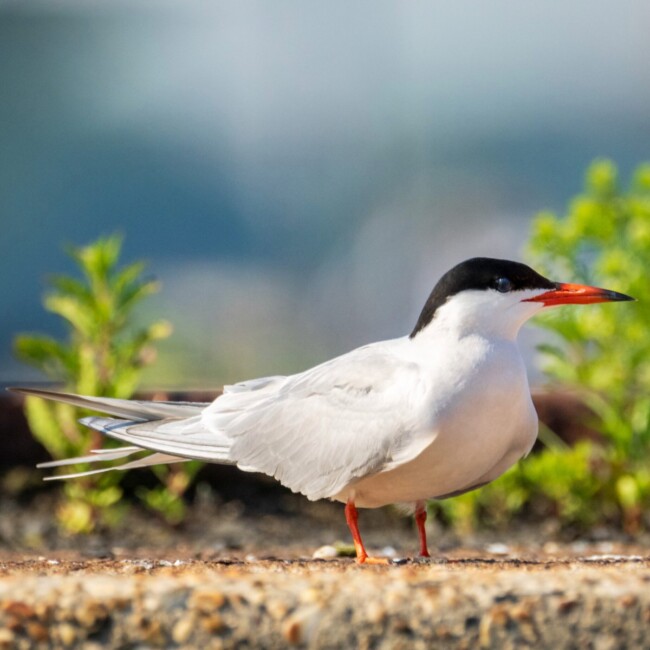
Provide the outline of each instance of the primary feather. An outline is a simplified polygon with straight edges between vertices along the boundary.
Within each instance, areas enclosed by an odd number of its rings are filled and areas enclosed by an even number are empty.
[[[10,388],[9,391],[18,392],[32,396],[58,401],[82,408],[98,411],[121,418],[125,418],[145,421],[159,419],[166,417],[185,417],[193,415],[208,404],[199,403],[130,400],[114,398],[87,396],[35,388]]]

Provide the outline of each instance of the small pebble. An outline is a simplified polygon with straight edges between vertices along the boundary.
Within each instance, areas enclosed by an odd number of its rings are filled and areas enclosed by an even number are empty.
[[[26,626],[26,631],[31,640],[41,643],[49,640],[49,635],[48,628],[38,622],[34,621],[29,621]]]
[[[8,648],[13,647],[14,642],[15,638],[15,634],[10,630],[6,628],[0,628],[0,648]]]
[[[293,617],[286,621],[282,629],[282,634],[285,640],[291,645],[298,645],[301,641],[301,627],[300,622],[297,618]]]
[[[334,546],[330,545],[325,545],[315,550],[312,556],[313,559],[330,559],[338,557],[338,551]]]
[[[321,600],[322,596],[318,590],[314,588],[308,588],[300,594],[300,598],[301,602],[306,603],[315,603]]]
[[[2,604],[2,610],[11,616],[19,620],[23,620],[29,618],[35,617],[35,609],[30,605],[21,601],[10,601]]]
[[[274,600],[266,603],[266,608],[269,613],[273,619],[278,620],[282,619],[286,616],[288,611],[288,607],[287,603],[281,600]]]
[[[493,543],[487,545],[485,550],[489,553],[495,555],[508,555],[510,552],[510,547],[502,543]]]
[[[74,616],[77,622],[84,628],[91,628],[97,621],[106,617],[107,613],[103,604],[94,602],[84,602],[74,610]]]
[[[373,600],[368,606],[367,611],[367,615],[368,621],[374,624],[380,623],[385,619],[386,615],[386,609],[379,603]]]
[[[612,542],[608,541],[604,541],[597,544],[598,551],[602,553],[612,553],[614,549],[614,545]]]
[[[205,630],[212,634],[218,632],[223,629],[224,625],[223,619],[219,614],[215,612],[206,617],[201,620],[202,624]]]
[[[638,600],[637,597],[631,594],[623,595],[619,600],[620,605],[625,608],[630,608],[637,604]]]
[[[71,646],[76,640],[77,636],[76,629],[71,625],[67,623],[63,623],[57,627],[58,637],[64,646]]]
[[[174,626],[172,630],[172,637],[174,642],[180,645],[186,643],[190,638],[195,625],[195,621],[193,617],[186,617],[179,620]]]
[[[191,608],[195,608],[204,613],[209,613],[222,607],[225,602],[225,597],[220,591],[204,591],[202,592],[195,592],[191,597],[189,604]]]

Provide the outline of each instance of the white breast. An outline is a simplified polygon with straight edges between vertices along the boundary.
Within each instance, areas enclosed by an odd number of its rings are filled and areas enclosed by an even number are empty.
[[[428,436],[431,442],[415,458],[403,464],[360,480],[350,486],[334,497],[342,502],[354,497],[356,505],[363,507],[377,507],[391,503],[408,502],[460,493],[494,479],[530,450],[536,438],[538,422],[531,398],[524,365],[514,342],[499,343],[468,340],[454,359],[445,358],[446,366],[454,369],[453,373],[433,369],[428,414],[424,414],[422,436]]]

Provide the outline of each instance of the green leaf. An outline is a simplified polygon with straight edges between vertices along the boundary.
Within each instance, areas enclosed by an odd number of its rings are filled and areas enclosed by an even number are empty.
[[[62,275],[58,275],[50,277],[50,283],[56,290],[57,294],[66,295],[76,298],[80,304],[87,308],[91,308],[93,303],[93,296],[90,288],[78,279]]]
[[[44,305],[47,310],[60,316],[67,320],[77,332],[85,337],[92,337],[97,328],[97,323],[93,320],[92,315],[76,297],[62,294],[48,294],[44,300]]]
[[[75,372],[76,366],[74,356],[71,350],[65,345],[48,336],[36,335],[17,335],[14,340],[14,353],[22,360],[42,370],[48,374],[61,378],[67,378]]]

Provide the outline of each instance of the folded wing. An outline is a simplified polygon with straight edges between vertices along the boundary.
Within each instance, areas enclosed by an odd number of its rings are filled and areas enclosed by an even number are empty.
[[[384,344],[372,344],[295,375],[257,379],[226,387],[223,394],[210,404],[134,401],[87,397],[43,391],[23,390],[29,394],[58,400],[117,416],[83,418],[82,423],[130,446],[79,458],[46,463],[46,467],[127,458],[139,451],[148,450],[154,453],[116,467],[93,470],[81,474],[197,459],[204,461],[237,465],[241,470],[261,472],[274,477],[284,485],[313,499],[335,496],[355,480],[393,467],[414,458],[430,440],[422,440],[422,420],[415,403],[422,390],[422,375],[417,364],[395,357]]]
[[[375,346],[366,346],[300,374],[281,378],[243,390],[237,386],[229,389],[203,412],[202,419],[206,429],[226,435],[230,439],[229,457],[243,470],[260,472],[273,476],[284,485],[313,499],[335,496],[355,479],[378,472],[394,463],[395,459],[418,453],[411,444],[420,424],[411,401],[418,391],[421,375],[416,364],[403,361]]]

